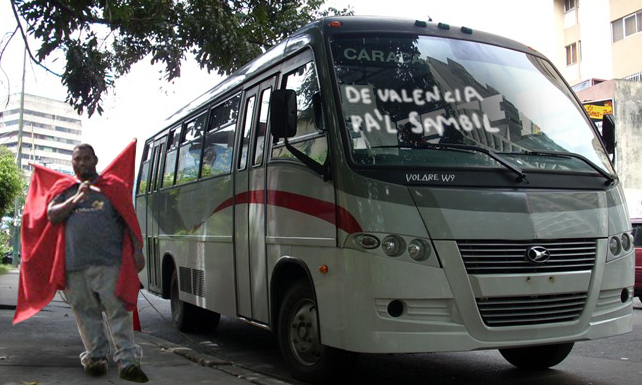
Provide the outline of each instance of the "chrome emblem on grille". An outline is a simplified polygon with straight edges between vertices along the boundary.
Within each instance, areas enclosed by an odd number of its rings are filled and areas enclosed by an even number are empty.
[[[549,251],[545,247],[539,246],[533,246],[526,251],[525,256],[527,260],[535,264],[540,264],[545,262],[549,260],[551,256]]]

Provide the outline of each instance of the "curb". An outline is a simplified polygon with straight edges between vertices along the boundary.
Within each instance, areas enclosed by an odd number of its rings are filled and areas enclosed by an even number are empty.
[[[154,336],[149,335],[142,332],[135,332],[136,336],[158,346],[163,350],[171,352],[180,356],[201,366],[212,368],[218,370],[235,377],[249,382],[253,384],[262,385],[290,385],[293,383],[283,381],[248,369],[237,365],[232,362],[202,353],[197,352],[190,348],[172,343]]]

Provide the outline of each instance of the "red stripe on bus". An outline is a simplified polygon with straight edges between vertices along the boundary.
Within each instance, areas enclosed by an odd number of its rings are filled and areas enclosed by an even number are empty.
[[[350,233],[361,232],[362,228],[352,214],[344,208],[336,205],[332,203],[302,195],[288,192],[272,190],[267,190],[267,204],[289,209],[316,217],[337,226],[345,232]],[[229,198],[218,206],[212,214],[232,206],[234,204],[265,204],[265,193],[261,190],[254,190],[238,194],[233,198]]]

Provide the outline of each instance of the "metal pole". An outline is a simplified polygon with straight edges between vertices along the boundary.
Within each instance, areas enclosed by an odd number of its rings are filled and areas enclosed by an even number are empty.
[[[16,161],[19,169],[22,171],[22,139],[24,120],[24,108],[25,88],[26,66],[26,57],[27,51],[25,46],[23,57],[23,63],[22,86],[20,104],[19,125],[17,141],[18,143]],[[20,236],[19,238],[20,230],[20,201],[18,197],[16,197],[14,203],[13,252],[13,260],[12,264],[14,267],[19,265],[20,260],[19,254],[20,248]]]

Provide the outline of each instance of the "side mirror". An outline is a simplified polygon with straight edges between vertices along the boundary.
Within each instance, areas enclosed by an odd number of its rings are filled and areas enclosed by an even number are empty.
[[[275,143],[282,138],[289,138],[295,136],[297,131],[297,107],[296,94],[295,90],[283,89],[272,91],[270,98],[270,129]]]
[[[608,114],[603,115],[602,128],[602,139],[604,143],[607,153],[611,155],[614,154],[616,145],[615,138],[615,123],[612,115]]]

